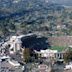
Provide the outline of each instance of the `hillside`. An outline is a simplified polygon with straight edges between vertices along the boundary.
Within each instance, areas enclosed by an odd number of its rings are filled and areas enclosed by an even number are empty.
[[[72,9],[70,8],[66,8],[62,6],[59,4],[54,3],[50,2],[46,2],[45,0],[21,0],[17,1],[13,0],[5,1],[6,0],[1,0],[0,9],[0,37],[3,38],[1,37],[6,37],[10,35],[21,34],[25,34],[33,32],[37,32],[46,33],[45,36],[61,36],[68,35],[72,35]]]
[[[68,6],[72,6],[72,0],[47,0],[47,1],[60,4]]]
[[[51,2],[46,3],[44,0],[1,0],[0,5],[0,18],[6,16],[6,17],[11,15],[12,16],[22,16],[24,14],[36,13],[34,12],[36,11],[44,13],[42,12],[46,13],[44,14],[48,13],[48,10],[53,10],[53,8],[55,10],[59,8],[60,9],[64,7],[59,6],[61,5],[51,3]],[[55,7],[56,8],[54,8],[54,7]]]

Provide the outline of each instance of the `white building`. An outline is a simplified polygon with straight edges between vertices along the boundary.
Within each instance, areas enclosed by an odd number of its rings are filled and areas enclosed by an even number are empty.
[[[57,50],[53,50],[47,49],[46,50],[42,50],[40,51],[43,58],[44,57],[54,57],[54,54],[57,53]]]
[[[62,52],[58,52],[57,50],[45,49],[47,50],[36,51],[35,49],[35,52],[39,54],[40,55],[42,56],[40,57],[51,58],[55,58],[56,60],[63,59],[63,53]]]
[[[41,57],[46,57],[46,58],[50,57],[54,57],[55,55],[58,51],[56,50],[47,49],[45,50],[35,51],[36,53],[41,54]]]
[[[10,45],[10,50],[9,48],[10,52],[10,53],[14,53],[20,50],[21,46],[21,42],[22,43],[20,38],[17,37],[19,36],[12,36],[10,39],[9,43]]]

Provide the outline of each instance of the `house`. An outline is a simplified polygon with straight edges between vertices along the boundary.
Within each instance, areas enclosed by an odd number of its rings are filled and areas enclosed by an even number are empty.
[[[54,57],[54,54],[57,53],[57,50],[53,50],[48,49],[44,50],[39,50],[41,51],[36,53],[41,54],[41,57],[46,57],[46,58],[50,57]]]
[[[42,57],[49,58],[53,58],[57,60],[62,59],[63,59],[63,53],[62,52],[58,52],[57,50],[45,49],[47,50],[43,50],[37,51],[35,50],[36,53]]]

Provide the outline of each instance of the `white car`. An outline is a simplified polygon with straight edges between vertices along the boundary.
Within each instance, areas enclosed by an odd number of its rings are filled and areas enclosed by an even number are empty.
[[[64,69],[65,70],[67,70],[72,69],[72,64],[68,64],[70,65],[66,65]]]
[[[24,68],[26,67],[22,66],[22,70],[26,69]]]

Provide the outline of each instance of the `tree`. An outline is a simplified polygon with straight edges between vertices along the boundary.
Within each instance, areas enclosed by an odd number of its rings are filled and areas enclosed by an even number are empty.
[[[5,36],[9,35],[9,32],[7,28],[2,28],[2,32],[4,36],[5,38]]]
[[[64,61],[67,63],[72,60],[72,51],[66,51],[68,52],[64,53]]]
[[[9,28],[12,30],[16,30],[16,28],[14,24],[9,24]]]
[[[27,63],[28,61],[29,63],[30,57],[30,49],[29,48],[25,48],[23,54],[24,61]]]

